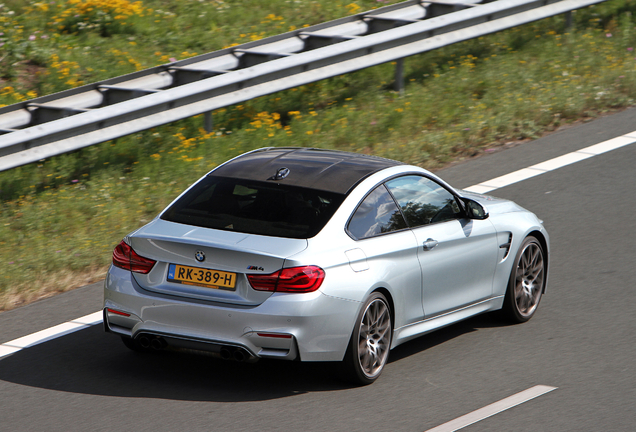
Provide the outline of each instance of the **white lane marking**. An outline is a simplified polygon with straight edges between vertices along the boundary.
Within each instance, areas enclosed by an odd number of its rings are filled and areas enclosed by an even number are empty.
[[[0,359],[28,347],[42,343],[71,333],[91,326],[102,322],[102,310],[56,326],[7,342],[0,345]]]
[[[542,385],[538,385],[477,410],[453,420],[431,429],[425,432],[453,432],[480,421],[521,404],[542,395],[557,389],[557,387]]]
[[[629,133],[588,147],[505,175],[464,189],[476,193],[484,194],[499,188],[510,185],[588,158],[597,155],[632,144],[636,142],[636,130]],[[102,310],[59,325],[0,345],[0,359],[19,351],[24,348],[44,342],[102,322]]]
[[[487,189],[488,192],[505,186],[525,180],[544,173],[545,171],[536,170],[536,169],[525,168],[482,183],[478,185],[482,190]],[[469,191],[475,192],[472,188],[476,186],[472,186],[465,189]]]
[[[578,152],[574,152],[534,165],[529,168],[544,171],[551,171],[586,159],[595,156],[592,154]]]
[[[42,343],[57,337],[76,331],[80,328],[84,327],[84,325],[67,322],[32,334],[3,344],[3,345],[23,349],[37,344]]]
[[[590,153],[596,155],[604,153],[624,146],[633,143],[636,138],[636,132],[632,132],[632,133],[603,142],[586,148],[579,151],[579,152],[584,153]]]
[[[89,326],[97,324],[101,324],[103,321],[103,313],[101,310],[91,314],[78,318],[70,322],[87,325]]]
[[[598,155],[632,144],[636,142],[636,130],[627,134],[581,149],[523,169],[465,188],[466,191],[482,194],[490,192],[496,189],[504,187],[565,166]]]
[[[6,356],[10,355],[21,350],[21,348],[12,347],[3,345],[0,345],[0,359],[1,359]]]

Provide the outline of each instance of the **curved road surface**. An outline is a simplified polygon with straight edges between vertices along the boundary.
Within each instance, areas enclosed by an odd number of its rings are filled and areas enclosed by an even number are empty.
[[[557,389],[466,427],[463,431],[632,431],[636,429],[636,334],[635,330],[636,292],[633,276],[636,251],[636,143],[495,190],[491,194],[511,199],[541,216],[551,235],[552,251],[549,287],[536,316],[529,323],[514,326],[504,325],[491,316],[481,316],[409,342],[395,349],[381,378],[370,387],[349,387],[333,379],[331,369],[325,365],[264,361],[253,365],[221,361],[210,357],[182,354],[139,355],[127,350],[117,338],[103,333],[99,324],[28,348],[0,359],[0,431],[178,430],[249,431],[418,431],[423,432],[540,384]],[[456,187],[469,187],[636,130],[636,109],[629,110],[557,132],[545,138],[445,169],[438,173]],[[8,312],[0,313],[0,344],[97,311],[101,306],[101,282]]]

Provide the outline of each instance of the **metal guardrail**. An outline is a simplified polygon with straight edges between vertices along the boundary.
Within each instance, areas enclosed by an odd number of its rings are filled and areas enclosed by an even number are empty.
[[[192,116],[205,113],[254,98],[376,65],[396,60],[598,3],[605,0],[499,0],[483,4],[467,3],[471,0],[411,0],[401,3],[176,62],[8,106],[0,109],[0,171],[26,164]]]

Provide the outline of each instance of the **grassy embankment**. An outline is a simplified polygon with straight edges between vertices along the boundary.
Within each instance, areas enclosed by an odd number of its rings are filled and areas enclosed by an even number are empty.
[[[202,118],[188,119],[27,166],[0,173],[0,310],[100,279],[109,263],[112,249],[126,233],[148,221],[190,183],[221,162],[244,151],[264,146],[313,146],[371,153],[435,169],[453,160],[469,157],[508,143],[535,138],[564,124],[635,104],[636,92],[636,5],[626,0],[614,0],[574,13],[575,26],[565,30],[562,16],[410,58],[405,61],[406,91],[402,97],[392,91],[393,65],[387,64],[222,109],[214,113],[215,132],[207,134],[201,130]],[[383,5],[371,0],[337,3],[330,0],[253,2],[247,1],[147,0],[135,3],[124,0],[59,0],[52,2],[6,0],[0,11],[0,106],[241,43]]]

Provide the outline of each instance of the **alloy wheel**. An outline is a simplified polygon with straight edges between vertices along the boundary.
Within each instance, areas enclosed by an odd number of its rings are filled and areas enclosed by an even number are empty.
[[[539,303],[543,288],[545,275],[543,254],[539,244],[535,242],[529,242],[525,246],[520,256],[516,269],[514,294],[515,298],[515,302],[518,312],[524,317],[528,317],[532,315],[536,309]]]
[[[368,377],[372,378],[379,375],[387,359],[390,346],[391,330],[391,320],[389,308],[385,302],[378,298],[376,298],[367,306],[360,325],[358,344],[358,351],[359,363],[363,373]]]

